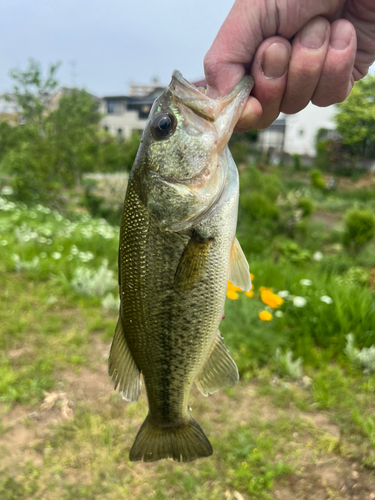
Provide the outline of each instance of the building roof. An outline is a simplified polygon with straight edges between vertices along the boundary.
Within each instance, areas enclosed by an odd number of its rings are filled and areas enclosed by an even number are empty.
[[[135,104],[152,104],[157,97],[162,93],[165,87],[158,87],[151,92],[145,96],[135,96],[123,95],[105,96],[101,99],[107,100],[116,101],[124,101],[128,103]]]

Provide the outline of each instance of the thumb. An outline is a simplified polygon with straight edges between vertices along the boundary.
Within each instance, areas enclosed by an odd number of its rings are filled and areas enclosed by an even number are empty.
[[[245,74],[250,71],[251,63],[254,57],[257,48],[263,39],[262,31],[259,23],[261,16],[255,12],[254,8],[250,13],[247,2],[237,0],[228,15],[221,27],[211,47],[208,51],[204,59],[204,69],[207,86],[207,94],[212,98],[222,97],[229,93]]]

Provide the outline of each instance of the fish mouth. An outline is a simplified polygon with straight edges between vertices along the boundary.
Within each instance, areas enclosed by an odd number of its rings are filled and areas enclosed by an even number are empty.
[[[218,100],[211,99],[199,90],[182,76],[182,75],[179,71],[175,70],[172,75],[172,80],[170,85],[170,89],[173,96],[177,101],[191,109],[197,115],[211,122],[215,121],[220,113]]]
[[[250,93],[254,84],[254,81],[251,76],[247,75],[242,78],[228,95],[217,99],[213,99],[208,96],[186,80],[179,71],[174,71],[172,75],[172,80],[169,86],[170,91],[174,100],[185,106],[198,116],[212,123],[216,130],[217,136],[217,150],[219,155],[228,142],[235,126],[241,115]]]
[[[199,116],[211,122],[215,122],[225,107],[237,98],[241,94],[246,93],[246,99],[254,84],[254,82],[251,76],[244,76],[233,89],[229,94],[221,98],[215,99],[209,97],[185,79],[179,71],[175,70],[172,75],[172,79],[169,87],[175,99],[189,108]]]
[[[211,178],[215,173],[218,168],[218,164],[216,169],[210,169],[210,167],[206,167],[192,177],[184,178],[175,178],[167,176],[160,176],[164,181],[169,183],[176,184],[189,185],[193,187],[200,187],[211,179]]]

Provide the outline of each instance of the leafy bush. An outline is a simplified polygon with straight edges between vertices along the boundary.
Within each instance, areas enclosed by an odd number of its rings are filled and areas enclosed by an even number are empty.
[[[354,335],[351,333],[346,336],[347,342],[345,352],[349,360],[354,364],[358,366],[366,373],[375,373],[375,345],[368,348],[358,349],[354,348]]]
[[[299,171],[302,170],[302,166],[301,159],[299,154],[293,154],[292,157],[293,164],[293,168],[295,171]]]
[[[289,261],[295,264],[299,265],[311,260],[311,253],[307,250],[302,249],[296,242],[290,240],[284,239],[280,239],[275,241],[274,248],[280,255],[284,257]]]
[[[308,197],[304,196],[299,199],[298,204],[299,208],[303,211],[303,216],[306,217],[312,214],[314,210],[314,203],[312,199]]]
[[[310,173],[310,177],[312,185],[316,188],[323,191],[325,190],[325,184],[324,179],[320,170],[316,169],[313,169]]]
[[[108,261],[105,260],[101,266],[96,270],[88,269],[90,268],[78,267],[75,271],[74,276],[71,282],[73,289],[79,294],[86,295],[92,297],[96,296],[101,297],[116,286],[117,282],[114,278],[114,272],[108,268]]]
[[[344,241],[345,245],[354,250],[358,250],[371,240],[375,235],[375,216],[368,210],[353,209],[347,212],[345,216],[345,228]]]
[[[295,380],[301,379],[302,373],[302,358],[300,357],[294,361],[293,358],[293,352],[288,348],[284,354],[280,348],[277,348],[275,356],[275,362],[276,360],[278,374],[282,377],[289,377]]]
[[[352,284],[356,284],[362,286],[364,286],[369,283],[370,277],[370,271],[362,267],[356,267],[352,267],[342,276],[338,276],[337,279],[338,282],[343,285]]]

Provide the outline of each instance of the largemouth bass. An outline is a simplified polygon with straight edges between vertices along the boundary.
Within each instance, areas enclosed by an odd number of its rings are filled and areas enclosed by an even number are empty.
[[[248,263],[235,237],[239,190],[238,173],[227,144],[248,97],[252,84],[251,77],[244,77],[229,95],[220,99],[211,99],[183,78],[179,72],[174,72],[170,84],[153,105],[129,179],[120,231],[119,270],[120,314],[109,356],[109,374],[126,401],[137,401],[141,391],[140,373],[144,378],[150,411],[138,433],[130,452],[130,460],[154,461],[170,457],[177,461],[186,462],[213,454],[211,445],[198,423],[191,417],[188,403],[190,391],[194,381],[204,396],[238,382],[238,370],[225,345],[218,329],[223,315],[228,278],[236,285],[248,291],[251,287]]]

